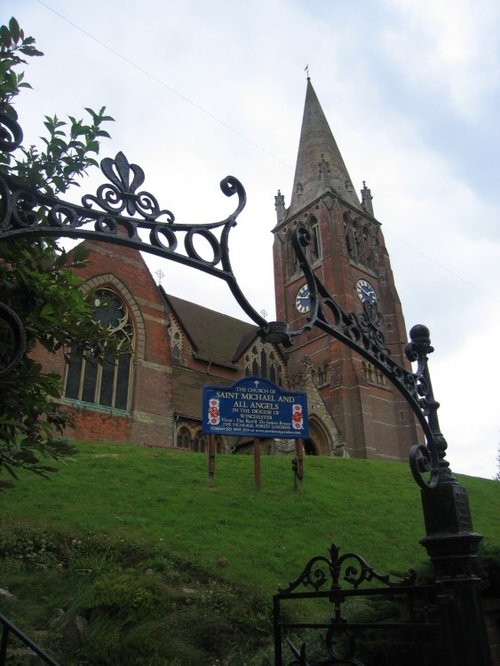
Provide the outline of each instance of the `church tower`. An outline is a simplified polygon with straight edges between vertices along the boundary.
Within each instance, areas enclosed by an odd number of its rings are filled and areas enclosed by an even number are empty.
[[[279,192],[275,199],[277,216],[273,247],[277,321],[287,321],[293,330],[303,326],[309,308],[307,288],[290,242],[290,232],[299,223],[307,226],[312,240],[308,248],[309,260],[318,277],[345,312],[362,312],[362,300],[375,299],[384,320],[381,328],[393,358],[405,365],[404,348],[407,340],[404,320],[380,224],[374,216],[371,193],[364,182],[360,200],[355,191],[345,164],[312,85],[308,77],[303,118],[290,207],[285,207],[284,196]],[[417,442],[417,430],[413,414],[402,397],[377,369],[349,348],[316,328],[297,337],[289,353],[288,376],[294,389],[312,382],[317,399],[309,405],[310,419],[320,421],[319,407],[333,420],[348,455],[355,457],[407,460],[409,447]],[[307,444],[311,452],[325,453],[314,439]]]

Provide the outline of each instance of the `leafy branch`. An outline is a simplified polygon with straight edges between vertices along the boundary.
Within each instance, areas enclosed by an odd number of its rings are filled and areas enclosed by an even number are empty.
[[[0,474],[6,472],[16,479],[16,469],[27,469],[46,476],[55,469],[44,462],[47,455],[57,458],[75,451],[63,434],[71,420],[62,403],[62,378],[54,372],[46,372],[36,359],[37,354],[64,353],[74,344],[93,357],[116,353],[111,333],[92,320],[92,293],[85,295],[81,288],[84,282],[73,270],[84,265],[86,257],[83,248],[77,247],[68,254],[53,240],[0,242],[0,300],[16,312],[24,323],[29,353],[10,374],[3,378],[0,394]],[[87,120],[71,116],[62,121],[57,115],[45,116],[46,135],[41,138],[42,146],[21,146],[13,153],[0,153],[0,173],[17,176],[28,186],[52,195],[66,191],[96,165],[101,141],[110,137],[103,125],[112,120],[103,107],[98,111],[86,108]],[[12,120],[17,120],[16,99],[23,90],[32,87],[25,80],[22,68],[30,57],[43,55],[35,46],[35,38],[25,35],[14,17],[0,28],[0,112]],[[14,344],[8,325],[0,318],[0,361],[9,356],[9,346]],[[46,212],[42,206],[36,213],[42,219]],[[7,481],[0,479],[0,490],[9,485]]]

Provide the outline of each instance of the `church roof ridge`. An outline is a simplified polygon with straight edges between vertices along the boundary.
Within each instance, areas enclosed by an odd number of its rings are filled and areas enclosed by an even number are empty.
[[[167,293],[161,286],[162,292],[170,308],[184,329],[192,344],[197,358],[227,367],[233,368],[239,356],[257,335],[258,327],[245,321]],[[211,335],[206,334],[207,330],[211,330]],[[200,322],[204,323],[200,327]]]

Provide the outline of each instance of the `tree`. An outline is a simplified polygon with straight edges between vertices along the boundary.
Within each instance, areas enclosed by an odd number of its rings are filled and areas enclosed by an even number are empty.
[[[0,401],[0,476],[0,490],[13,484],[5,479],[5,473],[17,479],[16,469],[25,468],[44,475],[54,470],[46,461],[47,456],[56,458],[75,451],[73,446],[64,436],[64,430],[70,421],[60,402],[62,384],[60,375],[43,372],[42,367],[29,356],[29,352],[37,344],[54,353],[76,343],[89,354],[97,355],[112,345],[106,331],[92,320],[91,295],[85,296],[80,288],[82,280],[71,270],[85,262],[83,252],[77,248],[68,255],[54,240],[41,240],[34,242],[17,241],[0,243],[0,301],[9,307],[19,316],[25,327],[28,353],[12,372],[1,378]],[[75,185],[96,162],[101,140],[110,136],[102,127],[103,123],[113,120],[102,107],[99,112],[85,109],[90,119],[86,121],[69,116],[67,122],[55,116],[45,118],[46,136],[42,137],[43,148],[21,146],[13,153],[0,153],[0,174],[15,176],[31,187],[47,194],[56,195]],[[7,25],[0,26],[0,137],[9,120],[18,121],[14,101],[21,91],[30,87],[19,68],[28,62],[25,58],[44,55],[35,48],[35,38],[26,36],[13,17]],[[0,320],[0,363],[7,354],[11,329],[5,321]],[[47,211],[41,206],[33,211],[42,222]],[[5,214],[0,198],[1,216]]]

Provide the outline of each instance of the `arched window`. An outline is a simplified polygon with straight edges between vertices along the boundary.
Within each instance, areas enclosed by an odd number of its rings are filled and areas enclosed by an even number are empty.
[[[287,271],[288,275],[291,276],[295,275],[299,270],[299,263],[298,258],[293,247],[291,239],[292,229],[287,234],[285,242],[285,252]]]
[[[244,358],[244,371],[246,376],[252,375],[266,378],[280,386],[283,384],[283,372],[282,363],[276,355],[271,346],[258,341],[247,353]]]
[[[199,429],[195,434],[193,442],[193,451],[203,453],[205,452],[208,441],[207,436]]]
[[[97,289],[95,295],[93,319],[103,327],[110,330],[117,340],[117,354],[105,353],[103,358],[98,360],[87,353],[82,353],[77,344],[72,346],[68,363],[64,394],[66,398],[116,409],[127,410],[129,405],[129,392],[131,372],[131,363],[133,344],[133,326],[127,309],[116,293],[108,288]]]
[[[256,347],[252,347],[252,373],[255,377],[259,375],[259,365],[258,360],[257,351]]]
[[[178,429],[176,439],[176,446],[179,448],[190,448],[191,438],[190,431],[184,425]]]
[[[309,226],[310,236],[310,243],[307,247],[307,253],[309,261],[313,263],[318,260],[321,256],[321,244],[320,229],[318,221],[315,217],[311,217],[308,222]]]

